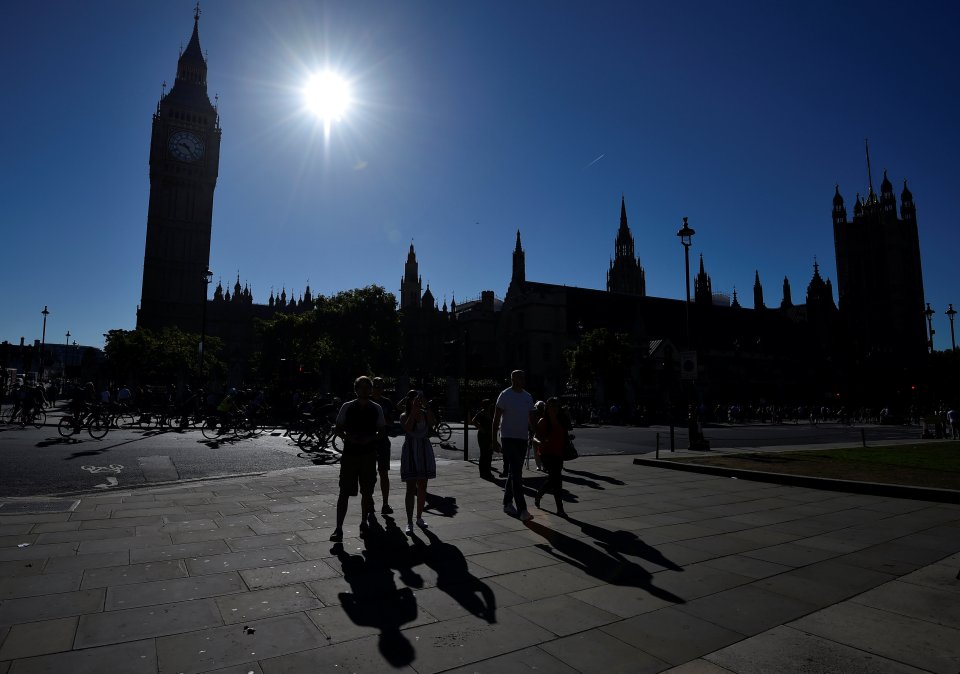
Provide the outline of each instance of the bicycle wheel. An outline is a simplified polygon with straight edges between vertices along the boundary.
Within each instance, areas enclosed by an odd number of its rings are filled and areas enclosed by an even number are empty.
[[[342,452],[342,439],[335,432],[331,432],[328,437],[327,444],[327,448],[338,452]]]
[[[101,439],[105,437],[110,427],[109,421],[106,417],[99,415],[95,415],[88,421],[88,434],[95,439]]]
[[[215,439],[220,435],[219,420],[214,417],[207,417],[204,421],[201,427],[202,434],[208,439]]]
[[[41,410],[35,410],[30,416],[30,423],[36,428],[40,428],[44,426],[46,422],[46,415],[45,411]]]
[[[445,442],[449,440],[452,434],[452,430],[450,426],[445,422],[440,422],[436,427],[436,432],[437,436],[441,442]]]
[[[72,436],[76,431],[74,419],[72,416],[63,416],[58,425],[58,431],[61,437],[67,438]]]
[[[114,416],[111,425],[116,428],[121,429],[129,428],[134,426],[136,422],[134,415],[128,412],[121,412]]]

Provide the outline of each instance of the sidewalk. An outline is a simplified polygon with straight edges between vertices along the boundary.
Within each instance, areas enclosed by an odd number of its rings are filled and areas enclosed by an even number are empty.
[[[815,490],[633,465],[631,456],[580,457],[565,474],[570,520],[555,517],[550,495],[526,525],[502,512],[498,486],[479,480],[475,464],[441,460],[428,503],[428,529],[406,538],[401,515],[383,517],[365,539],[357,538],[358,500],[352,498],[343,545],[330,544],[337,488],[337,466],[314,466],[271,474],[89,495],[74,499],[39,498],[22,506],[42,514],[0,514],[0,673],[183,673],[412,672],[801,672],[951,672],[960,669],[960,505]],[[402,512],[402,485],[395,469],[391,505]],[[73,509],[56,513],[58,500]],[[527,472],[529,485],[541,475]]]

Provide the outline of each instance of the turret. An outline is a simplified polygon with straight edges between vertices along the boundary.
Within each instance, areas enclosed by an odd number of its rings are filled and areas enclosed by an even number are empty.
[[[520,231],[517,229],[515,249],[513,253],[513,258],[511,284],[521,284],[525,283],[525,254],[522,248],[521,242]]]
[[[712,305],[713,300],[712,293],[712,283],[710,277],[706,274],[702,253],[700,259],[699,271],[695,278],[695,303],[708,306]]]
[[[755,271],[754,296],[754,310],[766,309],[763,298],[763,291],[759,276],[758,270]]]
[[[781,304],[781,309],[791,308],[793,305],[792,301],[790,284],[788,279],[785,275],[783,285],[783,298]]]
[[[916,220],[916,212],[912,194],[907,186],[907,181],[904,179],[904,186],[901,195],[901,218],[914,224]]]
[[[893,186],[887,176],[887,171],[885,168],[881,185],[880,207],[883,214],[895,217],[896,213],[896,201],[893,190]]]
[[[844,224],[848,221],[843,199],[839,191],[839,186],[837,183],[835,194],[833,198],[833,219],[834,225],[839,225]]]

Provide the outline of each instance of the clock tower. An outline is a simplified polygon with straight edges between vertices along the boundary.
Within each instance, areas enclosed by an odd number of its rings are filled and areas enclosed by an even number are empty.
[[[212,223],[213,200],[218,172],[221,133],[217,110],[210,102],[206,86],[207,66],[199,42],[198,27],[200,12],[198,2],[194,15],[195,23],[189,43],[179,58],[175,83],[168,93],[164,93],[153,116],[149,163],[150,186],[141,301],[137,318],[138,327],[156,329],[171,326],[193,332],[200,332],[202,311],[206,298]]]

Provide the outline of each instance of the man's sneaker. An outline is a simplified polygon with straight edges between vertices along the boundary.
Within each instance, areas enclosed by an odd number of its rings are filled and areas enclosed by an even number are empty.
[[[524,510],[519,515],[520,520],[524,522],[526,522],[533,519],[533,515],[528,512],[530,511]]]
[[[384,504],[381,509],[381,514],[384,515],[393,514],[393,510],[389,505],[385,504]]]
[[[503,512],[509,515],[514,516],[518,515],[518,512],[515,506],[511,504],[503,506]]]
[[[412,523],[408,522],[405,528],[405,532],[408,536],[413,534],[413,527]]]
[[[416,519],[416,525],[422,529],[424,529],[428,528],[428,526],[421,516]]]
[[[343,539],[343,531],[337,527],[330,536],[330,541],[337,542],[341,542]]]

